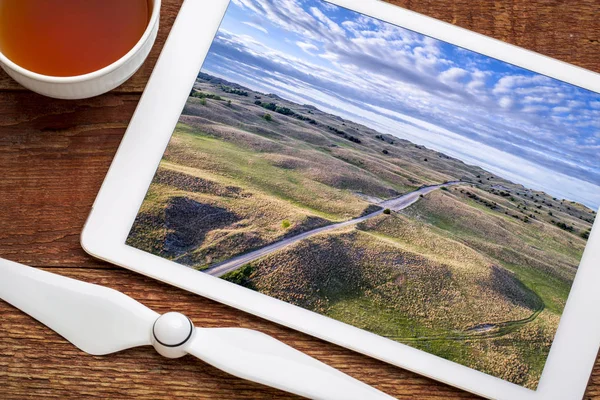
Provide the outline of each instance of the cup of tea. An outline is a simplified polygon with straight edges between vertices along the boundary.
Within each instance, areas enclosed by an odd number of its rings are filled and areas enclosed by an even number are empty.
[[[105,93],[119,86],[131,77],[141,66],[150,52],[158,33],[161,0],[0,0],[0,66],[15,80],[28,89],[46,96],[63,99],[80,99],[92,97]]]

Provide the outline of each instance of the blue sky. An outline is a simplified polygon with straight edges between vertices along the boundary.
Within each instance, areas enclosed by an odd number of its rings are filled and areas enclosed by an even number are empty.
[[[445,153],[533,189],[543,190],[554,196],[580,202],[596,209],[600,206],[600,95],[519,68],[333,5],[320,0],[233,0],[203,67],[204,71],[263,92],[276,94],[300,104],[312,104],[323,110]]]

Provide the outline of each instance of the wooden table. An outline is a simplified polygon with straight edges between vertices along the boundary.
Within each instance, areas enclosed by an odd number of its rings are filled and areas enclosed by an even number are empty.
[[[90,100],[58,102],[24,90],[2,73],[0,79],[0,256],[71,277],[116,288],[161,313],[176,310],[188,314],[199,327],[238,326],[261,330],[343,371],[401,399],[471,399],[475,396],[280,326],[93,259],[84,253],[79,244],[79,236],[91,206],[183,0],[163,0],[161,27],[158,41],[150,58],[136,76],[114,92]],[[291,399],[296,397],[231,377],[190,357],[174,361],[165,359],[149,348],[136,349],[105,357],[94,357],[83,354],[56,334],[0,300],[0,399],[43,398],[169,398],[212,399]],[[600,72],[600,25],[598,0],[393,0],[396,4],[493,37]],[[585,399],[600,398],[600,360],[596,365]]]

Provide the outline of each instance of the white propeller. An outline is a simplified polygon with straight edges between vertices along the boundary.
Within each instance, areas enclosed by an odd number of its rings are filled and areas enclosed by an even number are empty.
[[[190,354],[232,375],[312,399],[335,400],[360,400],[393,399],[387,395],[260,332],[237,328],[195,328],[188,318],[178,313],[167,313],[162,316],[129,297],[112,289],[83,282],[0,259],[0,298],[33,317],[55,331],[84,352],[94,355],[104,355],[139,346],[152,345],[162,355],[169,358],[177,358]]]

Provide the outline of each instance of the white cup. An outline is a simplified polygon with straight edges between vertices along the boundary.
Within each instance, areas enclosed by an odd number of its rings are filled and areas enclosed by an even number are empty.
[[[6,73],[23,86],[37,93],[50,97],[61,99],[81,99],[93,97],[107,92],[119,86],[129,79],[142,65],[148,56],[157,36],[159,25],[161,0],[151,0],[152,12],[149,23],[143,35],[136,45],[124,56],[108,66],[96,71],[87,74],[69,77],[56,77],[39,74],[28,70],[16,64],[10,60],[0,51],[0,66]]]

